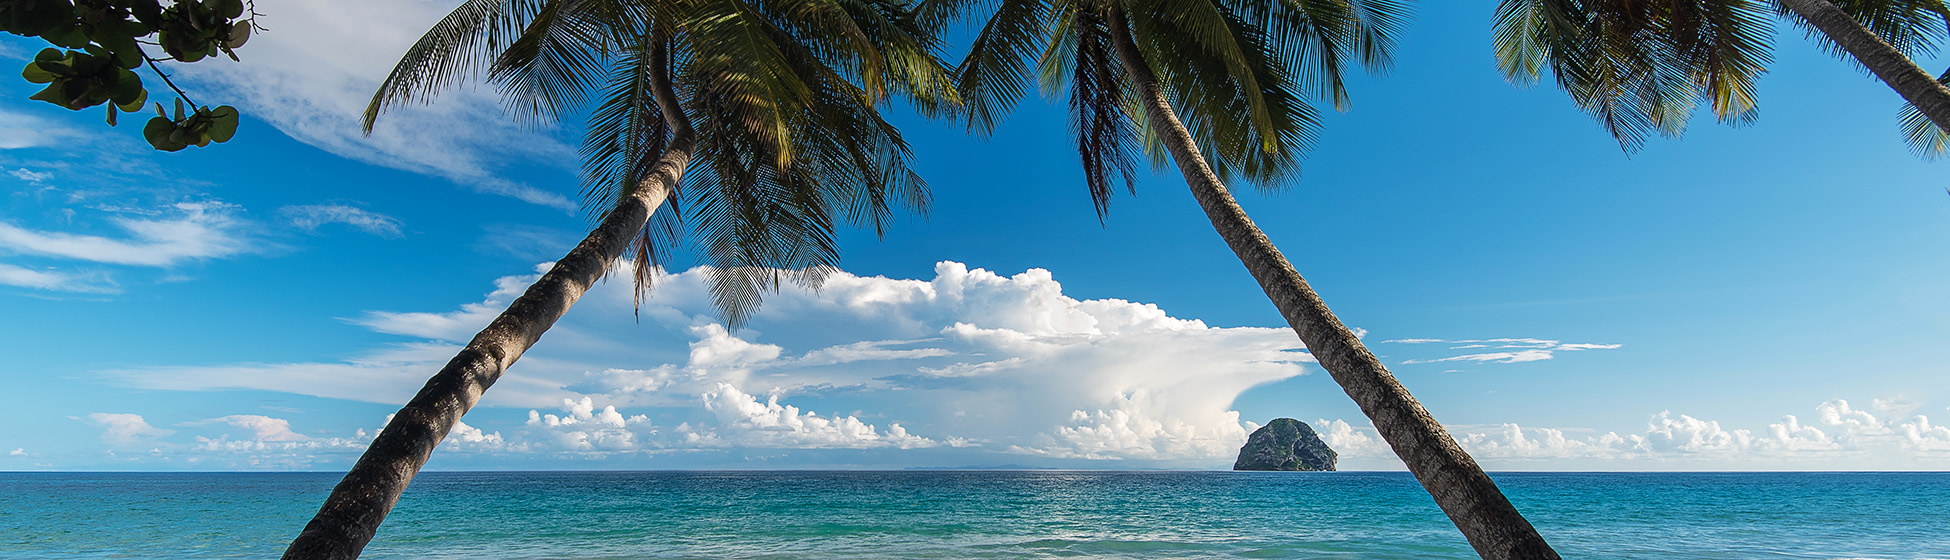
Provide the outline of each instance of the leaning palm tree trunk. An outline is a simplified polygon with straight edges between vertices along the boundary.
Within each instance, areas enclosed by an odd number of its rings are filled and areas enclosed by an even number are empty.
[[[682,112],[667,77],[653,70],[650,85],[674,134],[668,148],[649,175],[611,208],[597,227],[483,330],[424,386],[390,421],[286,551],[284,560],[349,560],[357,557],[397,500],[443,438],[491,385],[569,309],[606,271],[678,185],[695,148],[696,136]],[[656,68],[667,68],[660,56]]]
[[[1149,123],[1157,131],[1209,219],[1321,365],[1371,419],[1380,433],[1482,557],[1489,560],[1559,558],[1466,452],[1336,317],[1265,235],[1252,222],[1207,163],[1191,135],[1175,114],[1155,77],[1136,48],[1121,8],[1112,7],[1108,23],[1119,60],[1135,85]]]
[[[1950,131],[1950,89],[1916,65],[1913,61],[1828,0],[1780,0],[1781,4],[1802,18],[1846,51],[1942,129]]]

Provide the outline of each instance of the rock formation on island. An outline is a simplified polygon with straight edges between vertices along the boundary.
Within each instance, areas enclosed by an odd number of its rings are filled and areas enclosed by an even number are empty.
[[[1290,418],[1278,418],[1252,433],[1240,452],[1233,468],[1242,471],[1334,471],[1338,454],[1323,442],[1312,428],[1303,422]]]

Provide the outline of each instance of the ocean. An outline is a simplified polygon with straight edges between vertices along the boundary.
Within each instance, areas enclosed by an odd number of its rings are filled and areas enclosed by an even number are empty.
[[[420,474],[364,554],[364,559],[804,559],[1157,558],[1474,559],[1465,541],[1408,474],[1391,472],[849,471],[722,471],[718,472],[433,472]],[[1495,473],[1498,484],[1566,559],[1950,559],[1950,473]],[[314,512],[338,473],[0,473],[0,559],[160,559],[275,558]]]

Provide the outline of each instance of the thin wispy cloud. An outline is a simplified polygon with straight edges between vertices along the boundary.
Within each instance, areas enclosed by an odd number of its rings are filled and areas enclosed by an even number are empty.
[[[175,204],[168,209],[169,216],[145,217],[114,216],[108,220],[127,235],[115,237],[29,229],[6,222],[0,222],[0,250],[16,253],[108,264],[159,267],[171,266],[185,261],[226,257],[249,252],[254,249],[241,232],[243,223],[233,216],[234,206],[218,202],[185,202]]]
[[[65,127],[47,119],[25,113],[0,109],[0,150],[22,149],[54,145],[64,140],[80,136],[80,133]]]
[[[579,161],[572,148],[546,134],[519,128],[499,107],[492,88],[463,85],[440,95],[431,105],[396,108],[384,115],[369,136],[362,132],[360,120],[371,96],[405,50],[458,2],[405,2],[386,0],[278,0],[259,3],[260,22],[271,30],[253,35],[248,46],[238,51],[242,62],[181,65],[178,70],[208,92],[199,97],[225,98],[251,118],[261,119],[296,140],[351,160],[438,177],[464,188],[573,212],[577,205],[561,193],[573,188],[572,162]],[[563,166],[565,185],[536,187],[498,175],[508,161],[526,161]]]
[[[1575,343],[1566,343],[1556,340],[1528,338],[1461,339],[1457,340],[1426,338],[1405,338],[1382,341],[1383,344],[1401,344],[1422,345],[1445,344],[1448,350],[1494,350],[1435,358],[1403,360],[1402,364],[1440,363],[1444,362],[1515,363],[1533,362],[1553,359],[1556,352],[1621,348],[1621,344]]]
[[[79,274],[48,270],[38,270],[0,263],[0,285],[6,285],[40,290],[83,293],[110,293],[116,291],[115,287],[103,274]]]
[[[343,224],[376,236],[391,238],[403,237],[401,221],[393,217],[352,206],[340,204],[321,204],[319,205],[294,205],[280,208],[279,214],[293,226],[310,231],[315,231],[324,226],[332,224]]]
[[[53,178],[53,174],[48,172],[39,172],[24,168],[17,168],[7,172],[10,176],[23,181],[36,184],[44,182]]]

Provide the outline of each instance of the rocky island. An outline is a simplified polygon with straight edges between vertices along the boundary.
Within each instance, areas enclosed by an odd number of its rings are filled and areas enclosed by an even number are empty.
[[[1233,468],[1239,471],[1334,471],[1338,454],[1327,446],[1310,426],[1293,418],[1278,418],[1252,433],[1240,452]]]

